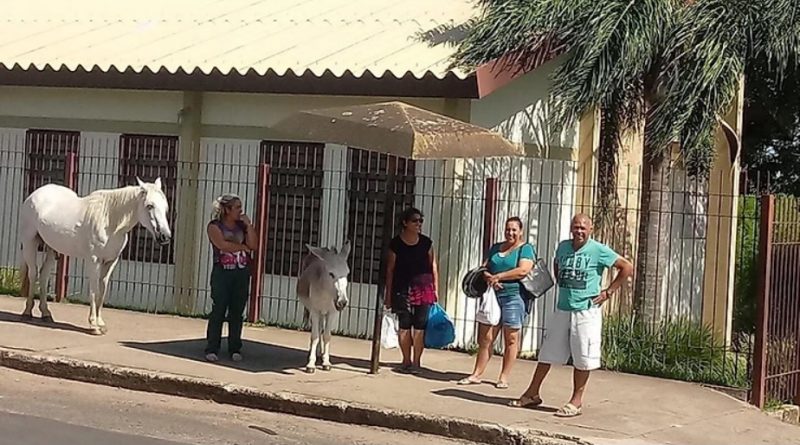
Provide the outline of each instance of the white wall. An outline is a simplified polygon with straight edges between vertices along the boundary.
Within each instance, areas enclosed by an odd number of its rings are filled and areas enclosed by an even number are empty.
[[[529,154],[539,154],[547,158],[554,149],[578,149],[578,121],[566,128],[556,128],[552,122],[552,112],[547,103],[551,83],[549,77],[559,61],[555,60],[519,78],[484,98],[472,100],[471,107],[471,122],[478,125],[498,131],[512,141],[524,143]]]

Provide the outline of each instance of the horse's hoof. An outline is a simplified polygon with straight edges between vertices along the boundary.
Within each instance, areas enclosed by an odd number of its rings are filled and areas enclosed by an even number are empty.
[[[321,368],[324,371],[330,371],[332,368],[332,366],[330,365],[322,365]]]
[[[103,335],[103,332],[98,328],[92,328],[90,333],[93,335],[98,336]]]
[[[306,373],[310,374],[314,374],[316,370],[316,368],[310,367],[306,367],[305,370]]]
[[[106,334],[108,332],[108,328],[105,326],[100,326],[99,329],[100,330],[102,334]]]
[[[25,321],[32,320],[33,318],[32,314],[21,314],[20,317],[21,320]]]
[[[42,316],[41,318],[42,322],[47,323],[54,323],[54,321],[52,315],[47,315],[49,316]]]

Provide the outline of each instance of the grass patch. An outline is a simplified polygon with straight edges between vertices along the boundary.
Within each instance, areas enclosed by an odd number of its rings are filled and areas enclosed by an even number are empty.
[[[722,343],[714,337],[712,328],[684,318],[663,322],[651,327],[636,323],[629,317],[610,316],[604,320],[603,361],[606,369],[629,373],[738,388],[746,388],[749,383],[746,355],[728,351]]]

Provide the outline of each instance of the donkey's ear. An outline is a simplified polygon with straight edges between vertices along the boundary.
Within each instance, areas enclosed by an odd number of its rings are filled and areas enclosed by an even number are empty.
[[[323,253],[323,249],[322,249],[318,247],[311,246],[310,244],[306,244],[306,246],[310,253],[320,259],[320,260],[324,260]]]
[[[348,258],[351,251],[351,244],[349,239],[347,240],[346,240],[339,255],[343,258]]]

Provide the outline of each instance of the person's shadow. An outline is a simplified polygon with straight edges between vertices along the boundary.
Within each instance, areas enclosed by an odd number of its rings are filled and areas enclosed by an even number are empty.
[[[506,406],[512,408],[509,403],[517,398],[513,397],[501,397],[482,394],[453,388],[454,389],[444,389],[433,391],[433,394],[441,396],[459,398],[465,400],[489,404]],[[540,405],[537,407],[521,408],[550,413],[554,413],[557,412],[557,408],[549,407],[544,405]]]
[[[255,373],[271,372],[289,375],[303,372],[308,359],[308,350],[300,349],[248,340],[243,340],[242,353],[245,359],[240,362],[233,362],[225,351],[226,341],[223,337],[219,358],[213,365],[222,366]],[[126,347],[206,363],[204,351],[206,344],[206,339],[181,340],[152,342],[136,342],[126,341],[119,343]],[[368,372],[370,365],[369,361],[355,358],[331,355],[332,369],[356,372]],[[317,373],[323,372],[318,362]]]

